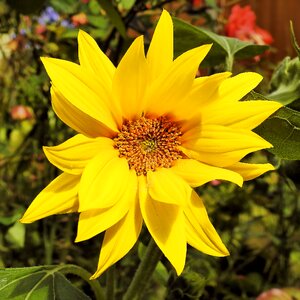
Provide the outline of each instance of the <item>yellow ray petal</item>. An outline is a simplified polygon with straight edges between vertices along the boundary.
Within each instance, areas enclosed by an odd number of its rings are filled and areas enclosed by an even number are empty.
[[[78,225],[78,229],[77,236],[75,241],[78,242],[89,239],[98,234],[104,231],[112,226],[122,219],[129,209],[131,209],[134,204],[136,198],[137,192],[137,179],[135,171],[130,171],[130,175],[126,189],[124,193],[116,204],[111,207],[103,209],[85,211],[80,214]]]
[[[218,99],[218,90],[221,83],[227,78],[231,76],[231,72],[222,72],[224,73],[219,73],[211,75],[212,76],[199,77],[194,80],[192,87],[185,101],[180,104],[178,110],[182,116],[182,119],[190,119],[196,114],[202,113],[205,106],[212,103]]]
[[[114,99],[120,103],[123,117],[129,119],[139,117],[144,110],[144,96],[147,86],[147,64],[144,52],[143,35],[135,39],[135,40],[125,54],[117,67],[113,81],[113,91]]]
[[[103,137],[96,138],[92,138],[92,139],[80,134],[78,134],[59,145],[52,147],[43,147],[44,152],[48,160],[54,165],[60,169],[70,174],[77,175],[81,174],[86,166],[93,157],[97,155],[102,151],[109,150],[113,149],[113,142],[111,139]]]
[[[214,110],[214,106],[206,110],[205,107],[202,114],[202,120],[203,124],[213,124],[218,125],[229,126],[233,128],[243,128],[251,130],[256,127],[264,121],[268,117],[282,106],[280,103],[273,101],[261,101],[258,100],[254,101],[249,101],[237,102],[237,104],[217,106]]]
[[[195,127],[183,135],[182,149],[181,150],[191,158],[216,166],[223,167],[231,165],[237,162],[246,155],[252,152],[263,149],[272,147],[271,144],[253,132],[243,129],[238,129],[217,125],[204,125],[200,127]],[[197,158],[187,151],[185,149],[194,151],[200,155]]]
[[[90,137],[95,137],[104,136],[109,137],[113,136],[114,132],[108,127],[102,123],[80,110],[73,105],[53,86],[51,88],[52,103],[53,109],[59,118],[67,125],[76,131]]]
[[[198,126],[202,119],[203,111],[204,106],[212,104],[216,100],[214,96],[217,92],[221,83],[232,74],[229,72],[225,72],[223,73],[218,73],[210,76],[200,77],[196,78],[194,81],[190,91],[185,100],[180,102],[176,104],[176,112],[173,112],[174,117],[182,121],[188,120],[181,125],[183,125],[182,130],[185,131],[190,128],[194,126],[194,121],[195,119]]]
[[[118,151],[114,150],[107,151],[103,151],[91,160],[84,170],[80,184],[79,195],[79,212],[95,209],[101,209],[110,207],[120,200],[126,190],[126,188],[130,174],[127,159],[118,157]]]
[[[229,253],[218,234],[215,230],[208,217],[206,210],[200,197],[193,191],[190,203],[184,210],[186,228],[187,242],[193,247],[207,254],[215,256],[225,256],[229,255]]]
[[[41,58],[48,74],[52,81],[52,83],[69,102],[78,109],[89,115],[93,118],[103,123],[114,131],[117,131],[117,125],[111,113],[109,105],[109,96],[106,90],[102,89],[93,79],[89,72],[78,65],[74,63],[59,59],[49,58]]]
[[[224,102],[228,101],[233,102],[237,101],[241,99],[252,90],[260,83],[263,78],[262,76],[256,73],[252,72],[246,72],[237,75],[233,77],[224,80],[220,86],[219,91],[219,101]]]
[[[105,81],[108,86],[112,86],[112,81],[115,71],[115,67],[106,55],[102,51],[99,47],[94,39],[87,33],[82,30],[79,30],[78,38],[79,52],[79,57],[80,65],[86,68],[95,73],[95,75],[100,76]]]
[[[257,164],[243,163],[239,162],[235,164],[227,167],[229,169],[240,174],[242,174],[241,175],[245,181],[254,179],[255,178],[263,174],[268,171],[274,170],[275,169],[272,165],[268,163],[264,164]]]
[[[186,253],[186,244],[185,227],[182,210],[179,206],[160,202],[152,200],[148,195],[146,179],[144,176],[139,176],[139,196],[142,215],[145,223],[151,235],[160,249],[176,270],[177,274],[180,275],[185,265]]]
[[[199,65],[207,54],[211,47],[211,45],[204,45],[185,52],[175,59],[171,67],[165,72],[159,76],[155,82],[151,86],[147,95],[147,109],[146,111],[155,115],[171,114],[175,116],[180,113],[177,108],[182,103],[183,103],[193,84]]]
[[[170,171],[170,169],[161,168],[154,172],[150,171],[147,174],[147,184],[150,196],[154,200],[170,204],[185,205],[186,201],[190,198],[190,195],[192,190],[188,184],[180,177]]]
[[[79,29],[78,39],[79,51],[79,61],[84,73],[86,72],[91,73],[86,75],[90,82],[91,88],[99,93],[112,114],[117,124],[121,126],[122,118],[120,107],[120,103],[115,101],[112,96],[112,85],[113,77],[115,73],[116,69],[110,60],[101,50],[98,46],[95,40],[87,33]],[[95,81],[93,85],[93,81]]]
[[[172,65],[173,59],[173,25],[171,17],[167,11],[164,9],[155,29],[149,48],[147,54],[147,59],[149,66],[149,81],[151,82],[155,80],[160,74],[168,69]]]
[[[25,223],[30,223],[40,219],[54,214],[76,212],[78,208],[78,190],[79,186],[80,176],[76,176],[64,173],[56,178],[45,188],[41,191],[33,201],[29,207],[26,211],[20,222]]]
[[[138,201],[134,201],[132,208],[128,212],[123,219],[113,226],[106,231],[102,245],[97,270],[90,279],[94,279],[98,277],[107,269],[116,262],[127,254],[136,242],[140,233],[142,226],[142,220],[141,213],[139,207]]]
[[[193,187],[197,187],[215,179],[224,180],[230,181],[237,184],[237,185],[242,186],[243,182],[242,176],[237,172],[204,164],[192,159],[178,159],[175,164],[170,170],[178,176],[184,179],[187,183]]]

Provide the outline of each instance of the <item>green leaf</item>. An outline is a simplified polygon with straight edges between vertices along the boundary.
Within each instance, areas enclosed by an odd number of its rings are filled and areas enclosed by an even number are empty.
[[[8,226],[14,223],[21,218],[22,214],[21,212],[16,212],[15,214],[9,217],[0,217],[0,224],[7,226]]]
[[[65,1],[57,0],[51,0],[51,6],[58,12],[65,14],[72,14],[77,12],[77,3],[79,3],[75,0],[63,0]]]
[[[76,39],[78,35],[78,29],[67,29],[63,31],[58,37],[58,39],[62,40],[65,39]]]
[[[272,115],[253,131],[257,133],[272,144],[273,148],[267,150],[283,159],[292,160],[300,160],[300,112],[291,109],[284,106]]]
[[[257,45],[231,38],[219,35],[205,29],[190,25],[174,17],[173,19],[174,27],[174,49],[175,57],[190,49],[201,45],[213,43],[213,47],[205,59],[206,64],[213,66],[224,62],[229,59],[229,63],[232,64],[233,58],[242,59],[256,56],[263,53],[269,47],[264,45]]]
[[[105,11],[112,23],[116,28],[119,32],[122,37],[126,39],[126,28],[121,16],[110,0],[98,0],[98,2],[100,5]]]
[[[135,4],[136,0],[120,0],[120,5],[121,5],[123,9],[127,10],[131,9],[134,4]]]
[[[98,28],[100,28],[104,30],[107,30],[110,24],[109,25],[109,21],[107,17],[96,15],[98,16],[91,15],[87,15],[87,16],[89,23],[90,24]]]
[[[296,37],[294,32],[293,23],[294,22],[290,21],[290,30],[292,42],[294,47],[300,61],[300,47],[297,42]]]
[[[9,228],[5,236],[6,240],[10,242],[14,247],[19,248],[23,248],[25,243],[25,228],[24,224],[23,224],[18,221],[13,225],[13,226]]]
[[[70,283],[59,271],[61,267],[47,266],[40,266],[42,267],[18,268],[13,268],[0,270],[0,291],[1,299],[6,300],[56,300],[63,300],[67,299],[78,300],[91,300],[88,296]]]
[[[293,59],[286,57],[278,66],[274,72],[271,79],[270,84],[270,93],[268,94],[268,98],[276,100],[284,105],[288,105],[296,100],[300,99],[300,61],[297,57]]]

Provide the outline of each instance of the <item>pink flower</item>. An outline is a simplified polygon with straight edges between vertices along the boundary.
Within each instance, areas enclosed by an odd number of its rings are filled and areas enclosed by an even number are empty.
[[[10,114],[12,119],[15,120],[21,121],[27,119],[31,119],[33,116],[30,108],[26,106],[20,105],[16,105],[11,108]]]
[[[257,297],[256,300],[292,300],[292,299],[286,292],[282,290],[277,288],[274,288],[264,292]]]

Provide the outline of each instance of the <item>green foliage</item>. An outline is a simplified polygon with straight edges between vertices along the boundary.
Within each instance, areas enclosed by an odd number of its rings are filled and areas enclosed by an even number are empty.
[[[113,5],[111,1],[102,1],[98,0],[98,1],[100,5],[106,12],[111,21],[117,29],[123,38],[126,38],[126,28],[124,23],[119,13]]]
[[[298,160],[300,159],[300,112],[284,107],[279,110],[270,117],[258,127],[255,130],[258,134],[270,142],[274,147],[268,150],[275,154],[279,157],[283,159]]]
[[[25,299],[30,300],[47,299],[51,300],[58,299],[63,300],[67,299],[82,300],[86,300],[91,299],[76,287],[68,280],[65,277],[60,271],[68,267],[46,266],[40,266],[42,267],[20,268],[15,268],[0,270],[0,289],[1,299],[6,300],[12,299],[17,300],[23,300]]]
[[[106,274],[94,281],[89,281],[90,273],[69,263],[80,265],[93,272],[97,263],[102,236],[74,245],[78,215],[59,215],[25,226],[17,222],[34,197],[57,175],[57,170],[47,162],[41,146],[58,144],[74,134],[55,116],[51,107],[49,89],[50,83],[40,61],[39,56],[52,56],[77,62],[77,36],[79,27],[90,33],[115,63],[119,60],[130,39],[139,34],[143,34],[148,41],[164,0],[141,1],[135,0],[97,1],[59,0],[35,1],[8,0],[0,3],[1,32],[0,45],[0,214],[0,266],[7,269],[0,269],[0,299],[105,299],[99,283],[105,285]],[[297,299],[299,292],[295,287],[299,285],[300,212],[299,177],[300,164],[296,160],[300,157],[299,58],[286,58],[279,65],[272,76],[268,93],[264,96],[252,91],[244,100],[273,99],[289,106],[281,109],[254,130],[275,146],[269,151],[247,156],[246,161],[263,162],[270,160],[279,170],[245,184],[243,190],[228,183],[209,183],[196,191],[202,196],[213,223],[220,233],[231,254],[229,258],[217,258],[206,255],[189,247],[187,257],[187,266],[183,275],[178,278],[165,258],[159,263],[143,294],[143,299],[155,300],[162,299],[224,299],[237,300],[256,299],[264,291],[276,287]],[[191,24],[202,18],[204,26],[193,26],[174,17],[175,37],[175,57],[188,49],[213,42],[212,50],[205,60],[203,73],[209,75],[218,70],[237,68],[242,71],[250,69],[247,65],[256,59],[255,68],[264,73],[264,66],[272,67],[264,57],[257,59],[268,47],[264,45],[253,44],[220,35],[217,16],[220,11],[216,0],[206,1],[205,7],[195,13],[187,1],[178,1],[174,14],[185,10]],[[117,300],[123,296],[144,253],[143,242],[148,241],[149,234],[144,230],[141,236],[141,243],[116,265]],[[39,18],[46,5],[54,8],[59,14],[58,20],[39,24]],[[17,106],[25,107],[30,113],[24,118],[13,118],[12,109]],[[79,25],[73,22],[73,17],[82,12],[88,19]],[[293,44],[299,56],[299,47],[292,30]],[[29,16],[22,16],[19,12],[33,14]],[[59,263],[61,266],[46,266]],[[38,268],[32,265],[46,265]],[[173,6],[165,6],[170,10]]]
[[[278,66],[274,72],[270,82],[270,93],[268,94],[268,98],[276,100],[284,105],[288,105],[295,101],[300,99],[300,60],[297,58],[291,59],[290,57],[286,57]]]
[[[174,46],[175,57],[190,49],[205,44],[213,43],[213,46],[203,62],[210,66],[215,66],[221,63],[226,63],[226,70],[232,70],[233,58],[239,59],[243,59],[256,56],[263,53],[269,47],[264,45],[256,45],[233,38],[222,36],[208,30],[198,27],[193,26],[177,18],[173,18],[174,26],[174,37],[175,41]]]
[[[293,23],[294,22],[290,21],[290,29],[292,42],[295,50],[298,56],[298,57],[300,61],[300,47],[296,39],[295,33],[294,32]]]

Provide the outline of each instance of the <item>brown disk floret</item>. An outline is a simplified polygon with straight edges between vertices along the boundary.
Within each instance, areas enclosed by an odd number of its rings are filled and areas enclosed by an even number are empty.
[[[149,118],[143,116],[138,119],[133,121],[125,121],[119,134],[114,138],[115,148],[119,150],[120,157],[124,157],[127,159],[130,169],[135,169],[137,175],[146,175],[149,170],[153,171],[160,167],[168,168],[172,167],[174,161],[180,158],[183,158],[183,153],[177,148],[181,144],[180,139],[182,133],[178,124],[168,119],[167,117]]]

